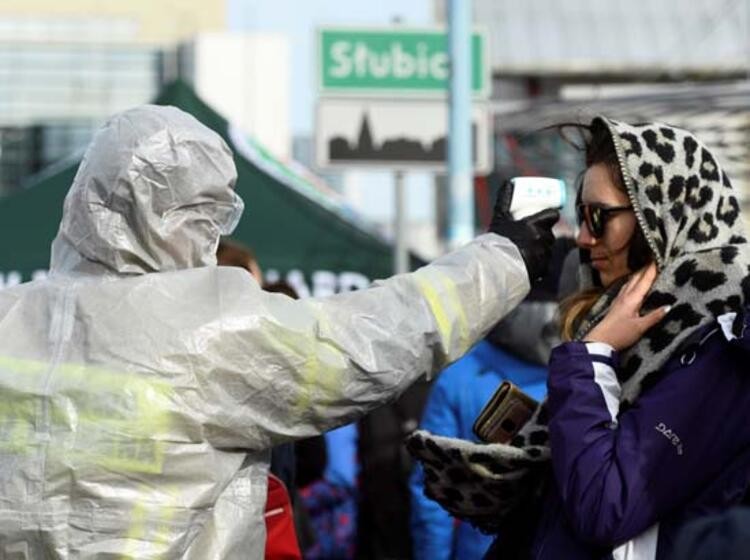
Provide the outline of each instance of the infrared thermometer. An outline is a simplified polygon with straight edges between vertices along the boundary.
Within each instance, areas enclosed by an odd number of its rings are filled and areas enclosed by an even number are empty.
[[[565,182],[559,179],[547,177],[516,177],[509,180],[513,185],[513,194],[509,211],[514,220],[519,220],[546,209],[560,209],[565,205],[567,194]]]

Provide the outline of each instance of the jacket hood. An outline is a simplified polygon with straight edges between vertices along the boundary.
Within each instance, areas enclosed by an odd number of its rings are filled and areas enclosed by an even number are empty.
[[[98,265],[118,274],[140,274],[216,265],[215,251],[220,237],[233,231],[243,210],[243,202],[233,190],[237,175],[231,151],[221,137],[188,114],[174,107],[145,105],[115,115],[96,134],[86,152],[66,198],[59,232],[53,243],[51,267],[53,273]]]
[[[666,305],[672,306],[664,320],[647,332],[637,344],[622,354],[621,380],[623,384],[623,399],[631,401],[636,398],[646,377],[659,370],[666,361],[692,333],[726,314],[736,314],[735,336],[739,336],[750,287],[748,245],[739,205],[730,181],[711,151],[690,132],[661,123],[631,125],[601,117],[592,120],[591,128],[606,127],[613,140],[624,182],[640,228],[658,266],[659,275],[643,305],[644,311]],[[620,285],[610,287],[594,306],[578,331],[577,338],[581,338],[606,312]]]

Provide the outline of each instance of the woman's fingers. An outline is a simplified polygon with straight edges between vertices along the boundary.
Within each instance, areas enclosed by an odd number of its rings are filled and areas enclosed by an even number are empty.
[[[671,306],[663,306],[659,308],[648,313],[640,318],[641,332],[645,333],[647,331],[656,324],[664,318],[671,308]]]
[[[653,264],[634,273],[632,277],[622,288],[602,321],[593,328],[584,340],[606,342],[616,349],[621,350],[631,346],[647,331],[663,319],[669,311],[669,307],[661,307],[640,317],[640,310],[644,299],[651,288],[657,276],[657,267]]]
[[[649,269],[649,265],[638,270],[632,273],[632,275],[622,288],[620,292],[624,294],[628,293],[633,293],[637,292],[645,277]]]
[[[655,264],[653,262],[639,272],[641,273],[637,278],[634,287],[634,292],[643,300],[653,284],[657,276],[657,269]]]
[[[648,293],[654,282],[657,276],[656,265],[652,264],[635,272],[628,282],[622,288],[618,297],[621,296],[629,301],[631,306],[635,306],[639,309],[642,302]]]
[[[636,312],[640,309],[644,299],[656,279],[656,265],[650,265],[633,273],[633,275],[621,289],[617,296],[627,307],[634,308]]]

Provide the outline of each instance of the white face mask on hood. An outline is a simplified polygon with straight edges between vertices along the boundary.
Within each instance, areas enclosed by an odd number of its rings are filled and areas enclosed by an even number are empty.
[[[51,269],[53,273],[82,269],[96,263],[118,274],[140,274],[216,265],[215,251],[220,236],[232,233],[245,206],[234,190],[237,174],[231,152],[221,137],[178,108],[146,105],[120,113],[111,119],[98,131],[86,152],[65,201],[62,221],[52,248]]]

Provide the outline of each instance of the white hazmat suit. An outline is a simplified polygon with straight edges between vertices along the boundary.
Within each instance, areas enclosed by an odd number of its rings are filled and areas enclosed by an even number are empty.
[[[230,151],[220,137],[176,108],[145,106],[116,115],[94,137],[66,199],[59,233],[54,242],[49,278],[0,291],[0,558],[262,559],[265,550],[264,510],[269,448],[285,441],[310,436],[349,422],[396,397],[419,376],[439,370],[463,354],[526,295],[530,284],[518,249],[506,239],[490,233],[414,273],[397,276],[366,290],[328,298],[297,301],[262,291],[245,270],[217,267],[214,255],[219,236],[231,232],[244,206],[233,190],[236,172]]]

